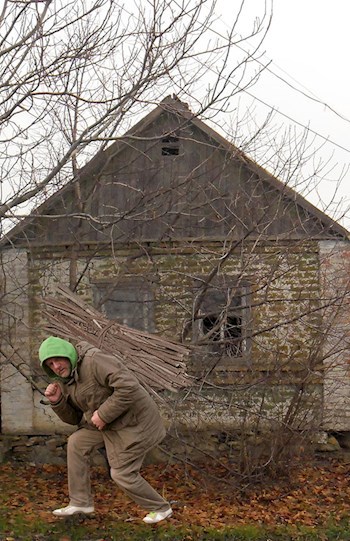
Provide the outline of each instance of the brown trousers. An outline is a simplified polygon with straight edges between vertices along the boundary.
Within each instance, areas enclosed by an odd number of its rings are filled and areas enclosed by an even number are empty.
[[[70,505],[81,506],[93,506],[93,499],[90,477],[90,455],[92,451],[102,447],[104,440],[102,431],[81,428],[72,434],[68,439],[67,455],[68,477],[68,487],[70,499]],[[139,505],[148,511],[166,511],[169,507],[169,503],[151,487],[149,483],[140,475],[140,470],[144,459],[144,455],[137,457],[133,457],[125,464],[117,468],[111,468],[111,477],[122,490],[128,496]]]

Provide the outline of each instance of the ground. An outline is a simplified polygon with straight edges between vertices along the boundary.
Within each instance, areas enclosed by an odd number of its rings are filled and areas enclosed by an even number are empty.
[[[230,462],[224,459],[219,463],[188,465],[179,464],[165,465],[151,465],[144,468],[143,474],[151,484],[173,503],[174,515],[168,522],[175,528],[214,528],[218,530],[223,528],[243,525],[271,527],[289,525],[316,528],[332,523],[336,524],[348,519],[350,508],[350,458],[346,455],[338,456],[321,455],[291,465],[284,474],[251,484],[245,479],[238,480],[230,475]],[[53,516],[50,510],[68,503],[65,466],[43,465],[32,465],[12,462],[0,465],[0,524],[8,536],[0,539],[16,539],[10,536],[21,516],[28,528],[32,522],[39,521],[54,526],[60,519]],[[89,519],[89,526],[105,530],[117,523],[141,525],[145,512],[127,499],[110,479],[106,468],[92,468],[92,481],[95,494],[95,516]]]

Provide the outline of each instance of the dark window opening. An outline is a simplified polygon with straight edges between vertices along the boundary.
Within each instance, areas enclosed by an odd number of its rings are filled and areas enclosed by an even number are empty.
[[[166,147],[162,147],[162,156],[170,156],[179,155],[179,148]]]
[[[167,136],[162,139],[162,156],[172,156],[179,155],[179,138],[174,136]]]
[[[202,296],[200,306],[196,316],[196,322],[193,328],[193,338],[197,344],[205,346],[208,352],[214,353],[227,358],[241,358],[247,356],[250,342],[248,338],[249,332],[248,328],[250,323],[250,288],[248,284],[236,284],[234,278],[223,277],[205,289],[203,297],[201,291],[204,282],[201,278],[195,281],[199,285],[194,289],[195,297]]]
[[[226,355],[230,356],[239,357],[243,355],[243,345],[242,318],[237,316],[227,316],[224,321],[220,321],[220,316],[209,316],[202,319],[202,326],[203,334],[208,335],[213,343],[218,343],[220,347]]]

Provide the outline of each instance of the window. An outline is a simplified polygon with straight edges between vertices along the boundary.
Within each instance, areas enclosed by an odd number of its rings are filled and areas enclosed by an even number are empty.
[[[174,136],[167,136],[162,139],[162,156],[175,156],[179,155],[179,138]]]
[[[196,280],[195,289],[195,298],[201,298],[196,318],[195,331],[194,335],[195,341],[199,344],[206,345],[209,351],[225,357],[242,357],[248,353],[248,326],[250,311],[250,307],[249,288],[248,284],[238,283],[228,277],[224,278],[222,277],[205,289],[204,284],[204,280]]]
[[[139,330],[150,332],[154,332],[154,298],[153,293],[149,285],[141,280],[134,279],[120,281],[115,285],[111,283],[96,283],[94,286],[94,296],[95,306],[101,309],[109,319],[118,321],[120,323]]]

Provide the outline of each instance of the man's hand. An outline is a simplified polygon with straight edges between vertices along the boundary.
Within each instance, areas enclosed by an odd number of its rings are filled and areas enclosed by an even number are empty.
[[[47,386],[47,387],[45,391],[45,395],[51,403],[55,403],[59,401],[62,395],[62,392],[60,386],[56,383],[52,383]]]
[[[97,409],[93,414],[91,418],[91,422],[100,430],[102,430],[106,425],[106,423],[100,418]]]

